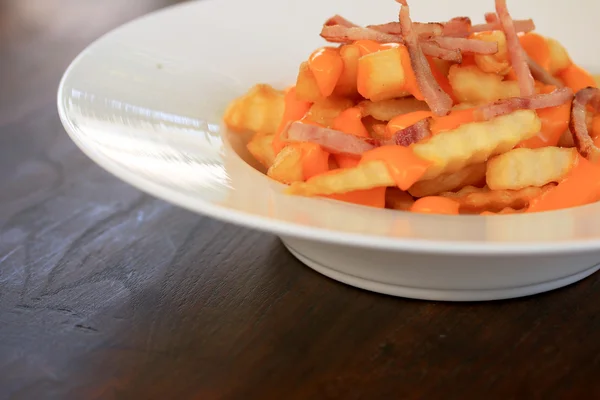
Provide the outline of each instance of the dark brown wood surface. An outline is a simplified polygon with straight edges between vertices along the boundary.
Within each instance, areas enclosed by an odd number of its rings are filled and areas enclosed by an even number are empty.
[[[184,211],[143,194],[112,177],[88,160],[70,141],[59,122],[55,105],[55,93],[61,74],[73,57],[97,36],[131,18],[177,1],[167,0],[0,0],[0,399],[538,399],[600,399],[600,276],[596,275],[576,285],[544,295],[519,300],[476,304],[449,304],[406,300],[378,295],[348,287],[318,275],[295,260],[275,237],[225,224]]]

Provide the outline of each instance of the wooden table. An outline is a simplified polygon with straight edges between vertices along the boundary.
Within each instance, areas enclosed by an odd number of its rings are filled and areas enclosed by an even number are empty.
[[[73,57],[97,36],[131,18],[178,1],[174,0],[0,0],[0,399],[492,399],[588,399],[600,397],[600,274],[556,292],[525,299],[481,304],[449,304],[406,300],[378,295],[348,287],[319,275],[296,261],[275,237],[228,225],[177,208],[145,195],[111,176],[87,159],[68,138],[58,119],[54,96],[61,74]]]

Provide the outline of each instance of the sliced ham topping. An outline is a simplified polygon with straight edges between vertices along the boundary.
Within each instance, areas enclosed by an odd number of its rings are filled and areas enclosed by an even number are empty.
[[[485,17],[487,22],[486,24],[480,24],[471,26],[471,32],[475,33],[478,32],[484,32],[488,31],[501,30],[502,28],[497,16],[495,13],[486,13]],[[535,25],[532,19],[525,20],[513,20],[515,31],[518,33],[526,33],[535,30]]]
[[[498,52],[498,42],[491,42],[480,40],[455,37],[436,37],[431,40],[436,43],[442,48],[480,54],[494,54]]]
[[[413,26],[415,31],[420,38],[428,39],[432,37],[441,35],[443,32],[443,25],[440,23],[414,23]],[[367,26],[367,28],[391,34],[400,35],[402,34],[400,23],[398,22],[390,22],[385,24],[373,25]]]
[[[455,37],[466,37],[470,35],[471,29],[472,24],[470,18],[466,17],[456,17],[443,24],[443,30],[442,35],[446,36]]]
[[[414,143],[416,143],[427,138],[431,136],[430,126],[431,118],[426,118],[404,129],[397,131],[393,136],[391,140],[384,143],[390,145],[397,145],[407,147]]]
[[[496,10],[499,20],[507,40],[507,47],[511,64],[517,78],[519,84],[520,94],[522,97],[533,96],[535,92],[534,80],[531,74],[527,60],[526,54],[521,45],[512,19],[507,9],[506,0],[495,0]]]
[[[577,92],[573,101],[571,111],[571,118],[569,124],[569,128],[573,135],[574,142],[580,154],[587,159],[593,162],[600,162],[600,149],[594,143],[593,139],[590,137],[586,121],[587,107],[591,106],[596,114],[600,112],[600,89],[588,87]]]
[[[309,142],[318,144],[328,151],[335,154],[346,154],[359,156],[365,152],[379,146],[378,140],[347,134],[343,132],[297,121],[288,124],[283,133],[282,137],[286,140],[294,142]]]
[[[459,50],[445,49],[441,47],[436,43],[428,41],[419,42],[421,51],[426,55],[445,60],[460,63],[462,62],[462,55]]]
[[[336,14],[328,19],[325,23],[326,26],[339,25],[347,27],[357,27],[359,26],[355,24],[341,16]]]
[[[403,5],[400,10],[399,17],[403,35],[409,54],[411,61],[411,65],[414,71],[419,88],[426,102],[434,114],[440,116],[447,115],[452,107],[452,101],[448,94],[442,90],[433,75],[428,62],[419,43],[417,33],[413,30],[410,15],[409,7]]]
[[[358,40],[370,40],[381,43],[399,43],[404,44],[405,42],[402,36],[388,33],[375,29],[356,26],[352,27],[341,25],[325,25],[323,27],[320,35],[329,42],[338,43],[351,43]],[[457,50],[444,49],[435,43],[424,42],[422,46],[423,52],[430,56],[459,63],[462,59],[460,52]]]
[[[573,98],[573,91],[566,87],[555,90],[548,94],[539,94],[528,97],[517,97],[500,100],[482,107],[477,111],[478,115],[481,119],[488,120],[498,116],[505,115],[520,109],[539,109],[559,106],[568,102]]]
[[[320,35],[329,42],[340,43],[350,43],[359,40],[371,40],[382,43],[403,43],[403,38],[399,35],[393,35],[372,29],[357,26],[353,27],[350,27],[342,25],[324,25]]]
[[[554,86],[559,88],[564,86],[562,82],[558,79],[553,76],[546,70],[535,61],[531,57],[527,56],[527,62],[531,72],[533,78],[545,84]]]

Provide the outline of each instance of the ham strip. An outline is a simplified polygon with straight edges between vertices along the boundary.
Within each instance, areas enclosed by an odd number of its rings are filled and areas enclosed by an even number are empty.
[[[466,37],[470,35],[471,29],[472,24],[470,18],[466,17],[456,17],[443,24],[443,29],[442,36],[459,37]]]
[[[533,96],[535,92],[534,80],[528,65],[526,54],[521,45],[515,29],[514,24],[506,5],[506,0],[495,0],[496,10],[499,20],[506,37],[508,53],[511,64],[517,78],[519,84],[520,94],[522,97]]]
[[[411,65],[415,74],[418,86],[426,102],[434,114],[440,116],[448,115],[453,103],[450,97],[440,87],[433,75],[428,62],[419,43],[418,38],[412,27],[412,22],[410,18],[410,14],[409,7],[403,5],[400,10],[399,17],[404,39],[411,59]]]
[[[421,38],[427,39],[436,36],[442,35],[443,31],[443,25],[440,23],[414,23],[413,26],[417,35]],[[385,24],[373,25],[367,26],[367,28],[372,29],[391,34],[401,35],[402,31],[399,22],[390,22]]]
[[[340,43],[350,43],[359,40],[371,40],[382,43],[403,43],[404,41],[401,35],[394,35],[372,29],[357,26],[351,27],[340,25],[324,25],[320,35],[329,42]]]
[[[328,19],[325,23],[326,26],[339,25],[347,27],[359,27],[359,26],[355,24],[341,16],[336,14]]]
[[[586,121],[587,109],[588,105],[592,107],[595,113],[600,113],[600,89],[588,87],[577,92],[573,101],[571,111],[571,117],[569,123],[569,128],[573,135],[574,142],[580,154],[587,159],[593,162],[600,162],[600,149],[594,143],[593,139],[590,137]]]
[[[573,92],[570,88],[566,87],[555,90],[548,94],[539,94],[528,97],[517,97],[500,100],[482,107],[477,112],[479,117],[484,120],[488,120],[499,116],[508,114],[520,109],[533,109],[531,110],[560,106],[570,101],[573,97]]]
[[[532,57],[527,56],[527,62],[531,72],[533,78],[545,84],[554,86],[559,88],[564,86],[562,82],[558,79],[553,76],[541,66],[531,58]]]
[[[324,25],[321,32],[321,36],[327,41],[335,43],[351,43],[358,40],[371,40],[382,43],[397,43],[404,44],[405,42],[402,36],[388,33],[373,29],[355,26],[351,27],[340,25]],[[438,45],[434,43],[423,43],[422,48],[426,55],[454,62],[460,62],[462,59],[460,52],[456,50],[443,49]]]
[[[453,37],[436,37],[431,40],[436,43],[441,47],[447,49],[456,50],[478,54],[484,54],[488,55],[498,53],[498,42],[490,42],[481,40]]]
[[[359,156],[365,152],[379,146],[379,142],[374,139],[347,134],[343,132],[297,121],[287,125],[282,134],[284,140],[295,142],[309,142],[318,144],[325,150],[335,154],[345,154]]]
[[[391,145],[397,145],[407,147],[414,143],[416,143],[427,138],[431,137],[430,124],[432,118],[426,118],[404,129],[397,131],[393,136],[391,140],[385,142],[384,144]]]
[[[475,33],[477,32],[481,32],[498,30],[502,29],[501,25],[495,13],[487,13],[485,16],[487,23],[483,24],[473,25],[471,28],[471,32]],[[515,31],[518,33],[526,33],[535,30],[535,25],[532,19],[525,20],[513,20]]]

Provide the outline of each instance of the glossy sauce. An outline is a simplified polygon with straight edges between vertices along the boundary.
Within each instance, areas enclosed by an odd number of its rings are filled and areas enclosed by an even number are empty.
[[[324,197],[337,200],[351,203],[361,205],[379,208],[385,208],[385,197],[386,187],[377,187],[370,189],[353,191],[344,193],[322,196]]]
[[[313,52],[309,58],[308,65],[315,78],[317,85],[322,96],[327,97],[332,94],[341,75],[344,67],[344,63],[338,49],[329,47],[323,47]]]
[[[415,201],[410,210],[411,212],[422,213],[438,214],[455,215],[459,214],[459,203],[454,200],[448,198],[437,196],[427,196],[419,199]]]
[[[402,190],[406,190],[421,178],[431,163],[417,156],[410,148],[401,146],[390,145],[379,147],[364,153],[361,159],[361,163],[370,161],[379,160],[385,162],[389,172],[398,187]]]
[[[352,107],[341,112],[334,120],[332,125],[332,129],[337,130],[350,134],[363,137],[370,137],[369,133],[364,125],[362,121],[362,113],[360,109],[356,107]]]
[[[275,154],[278,154],[286,144],[281,138],[281,133],[288,123],[299,120],[305,116],[311,106],[310,102],[298,100],[296,96],[296,90],[295,86],[288,89],[285,94],[284,100],[285,104],[283,117],[277,132],[273,139],[272,146]]]
[[[392,137],[395,133],[433,115],[430,111],[416,111],[410,113],[398,115],[388,122],[386,129],[388,137]]]
[[[600,192],[600,166],[592,163],[579,155],[577,163],[560,183],[555,187],[549,190],[539,197],[533,200],[527,212],[536,212],[556,210],[564,208],[568,208],[588,204],[599,200]]]

